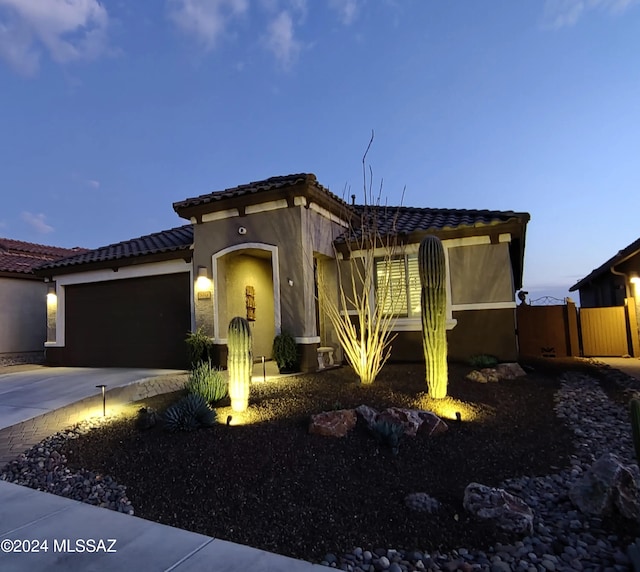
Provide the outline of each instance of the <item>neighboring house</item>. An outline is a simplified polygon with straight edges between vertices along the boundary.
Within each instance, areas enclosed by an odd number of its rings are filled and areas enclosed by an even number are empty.
[[[579,291],[580,301],[580,307],[587,308],[621,306],[625,305],[625,298],[638,297],[635,289],[638,283],[640,272],[640,238],[620,251],[570,288],[570,292]]]
[[[285,329],[295,336],[305,372],[317,368],[317,346],[333,346],[339,355],[338,341],[322,310],[324,296],[337,296],[335,253],[346,253],[343,236],[351,218],[357,217],[363,207],[348,204],[319,184],[313,174],[299,174],[272,178],[176,202],[173,209],[191,224],[98,249],[42,267],[38,272],[56,283],[57,305],[50,308],[47,348],[48,361],[61,365],[90,365],[180,367],[186,366],[185,336],[200,326],[214,341],[216,363],[226,364],[227,323],[236,315],[248,317],[252,323],[254,357],[270,357],[274,335]],[[477,353],[493,354],[504,360],[517,359],[515,291],[521,288],[526,228],[528,213],[402,207],[378,210],[382,231],[392,230],[392,218],[404,244],[403,255],[391,262],[402,312],[394,327],[398,335],[393,345],[392,360],[423,360],[416,251],[425,234],[438,234],[445,247],[447,267],[449,357],[463,360]]]
[[[0,365],[4,364],[42,361],[44,356],[43,345],[46,338],[46,303],[47,287],[42,278],[34,274],[34,268],[44,263],[78,253],[78,249],[68,249],[0,238]]]

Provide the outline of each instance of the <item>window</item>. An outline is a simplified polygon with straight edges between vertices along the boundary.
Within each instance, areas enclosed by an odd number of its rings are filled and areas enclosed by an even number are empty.
[[[419,317],[421,311],[420,306],[421,288],[417,255],[413,254],[389,260],[380,259],[376,261],[377,303],[382,304],[384,315],[394,314],[399,317]]]

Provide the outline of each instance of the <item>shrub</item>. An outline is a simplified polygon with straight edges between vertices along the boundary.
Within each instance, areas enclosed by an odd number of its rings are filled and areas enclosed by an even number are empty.
[[[228,393],[228,383],[220,370],[212,365],[210,360],[199,362],[190,372],[186,387],[187,392],[190,394],[200,395],[208,403],[214,403],[226,397]]]
[[[469,363],[472,367],[477,368],[487,368],[494,367],[498,364],[498,360],[495,356],[483,354],[473,356],[469,359]]]
[[[202,427],[208,427],[213,425],[216,421],[217,413],[211,409],[202,396],[193,394],[189,394],[167,409],[163,415],[164,425],[167,430],[171,432],[180,431],[190,431]]]
[[[297,371],[298,365],[297,345],[293,336],[289,332],[283,331],[274,338],[272,353],[280,371]]]
[[[213,346],[213,342],[205,332],[202,326],[194,332],[189,332],[186,337],[187,351],[187,355],[190,368],[194,368],[199,363],[210,359]]]
[[[371,428],[371,430],[378,441],[390,447],[394,455],[398,455],[400,443],[404,436],[404,428],[401,424],[392,422],[385,420],[377,420]]]

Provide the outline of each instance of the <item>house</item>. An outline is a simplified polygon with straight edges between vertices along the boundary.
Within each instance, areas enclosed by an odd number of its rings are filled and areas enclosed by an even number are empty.
[[[571,292],[578,291],[580,299],[580,307],[585,308],[624,306],[626,298],[638,298],[636,290],[640,274],[640,238],[620,251],[575,284],[569,289]]]
[[[336,256],[344,261],[344,232],[363,207],[348,204],[320,184],[313,174],[294,174],[254,182],[173,203],[176,214],[189,221],[187,225],[90,251],[40,268],[39,274],[55,283],[58,300],[49,309],[49,325],[46,345],[48,362],[59,365],[184,367],[186,360],[184,340],[187,332],[202,327],[214,342],[216,363],[226,364],[226,334],[229,321],[236,315],[248,317],[252,325],[254,356],[270,358],[273,337],[283,329],[295,335],[304,371],[316,370],[318,346],[333,346],[339,355],[338,341],[322,309],[324,296],[337,296]],[[449,355],[456,360],[480,353],[492,354],[506,360],[517,359],[515,290],[521,289],[527,213],[402,207],[378,210],[381,231],[396,231],[403,241],[402,255],[392,261],[397,290],[403,310],[396,322],[392,360],[422,360],[417,253],[420,239],[429,233],[438,235],[444,243],[447,265]]]
[[[5,364],[43,361],[43,345],[46,338],[46,304],[47,286],[42,278],[35,275],[33,271],[38,265],[77,253],[80,249],[67,249],[37,244],[4,238],[0,238],[0,324],[0,365]]]

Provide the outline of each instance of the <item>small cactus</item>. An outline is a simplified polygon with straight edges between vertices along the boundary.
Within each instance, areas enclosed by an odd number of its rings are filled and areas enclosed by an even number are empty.
[[[228,333],[228,360],[229,392],[232,410],[240,412],[246,410],[248,406],[251,378],[253,366],[251,331],[248,321],[241,317],[234,317],[229,324]]]
[[[640,465],[640,399],[635,398],[630,401],[630,410],[632,434],[634,447],[638,464]]]
[[[419,271],[421,283],[421,309],[423,340],[423,347],[426,365],[426,378],[429,396],[436,399],[446,398],[448,381],[446,326],[446,287],[445,283],[446,275],[444,248],[439,238],[430,234],[420,242],[418,257]]]

